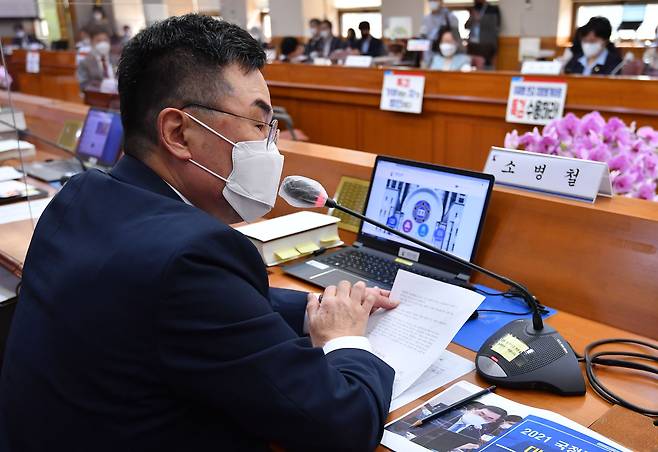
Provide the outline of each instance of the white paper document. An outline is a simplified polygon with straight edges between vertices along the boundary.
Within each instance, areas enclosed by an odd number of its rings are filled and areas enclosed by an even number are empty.
[[[0,224],[2,224],[19,221],[30,219],[31,216],[37,220],[43,212],[52,198],[42,198],[30,202],[31,204],[31,211],[28,205],[28,201],[21,202],[0,206]]]
[[[431,365],[429,369],[422,374],[415,383],[391,402],[389,412],[393,411],[469,373],[475,369],[475,365],[473,361],[446,350],[441,355],[437,361]]]
[[[23,173],[10,166],[0,166],[0,182],[18,179],[22,177]]]
[[[374,353],[393,368],[396,372],[392,397],[396,398],[406,390],[424,374],[441,356],[452,339],[485,297],[475,292],[401,270],[399,270],[391,292],[391,298],[400,301],[400,305],[394,310],[377,312],[371,316],[366,334],[372,345]]]

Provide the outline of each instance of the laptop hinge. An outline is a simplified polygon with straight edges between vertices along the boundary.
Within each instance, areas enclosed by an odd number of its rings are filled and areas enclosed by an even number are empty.
[[[457,279],[464,282],[468,282],[470,278],[471,277],[467,274],[463,273],[460,273],[456,275],[456,279]]]

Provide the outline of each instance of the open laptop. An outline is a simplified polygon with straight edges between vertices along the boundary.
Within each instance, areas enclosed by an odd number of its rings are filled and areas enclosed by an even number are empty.
[[[365,215],[391,227],[416,237],[434,246],[470,261],[474,258],[484,222],[494,182],[492,175],[389,157],[378,156],[376,160],[365,207]],[[354,245],[335,252],[283,267],[284,272],[321,287],[332,286],[345,279],[353,283],[362,280],[368,285],[389,289],[392,285],[398,270],[402,269],[457,285],[467,285],[471,271],[446,258],[374,226],[363,222]]]
[[[88,111],[75,151],[76,154],[87,168],[109,169],[114,165],[120,156],[123,140],[123,130],[119,112],[92,107]],[[48,182],[60,181],[64,177],[69,177],[82,171],[81,162],[75,158],[42,162],[36,162],[25,165],[25,172],[32,177]]]

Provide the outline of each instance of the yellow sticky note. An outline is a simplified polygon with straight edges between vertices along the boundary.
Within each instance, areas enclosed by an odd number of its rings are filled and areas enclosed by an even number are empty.
[[[296,250],[300,253],[302,254],[306,254],[311,253],[321,248],[314,243],[310,242],[307,243],[301,244],[296,246]]]
[[[405,265],[410,266],[414,265],[413,264],[413,262],[398,257],[398,258],[395,259],[395,262]]]
[[[279,260],[287,260],[298,256],[301,254],[294,248],[288,248],[290,249],[286,249],[280,250],[274,253],[275,257]]]
[[[326,245],[327,245],[340,241],[340,239],[338,235],[335,235],[331,236],[325,237],[320,240],[321,244]]]
[[[529,349],[528,345],[523,342],[519,339],[511,334],[507,334],[494,343],[491,349],[495,352],[499,353],[503,358],[510,362],[525,351]]]

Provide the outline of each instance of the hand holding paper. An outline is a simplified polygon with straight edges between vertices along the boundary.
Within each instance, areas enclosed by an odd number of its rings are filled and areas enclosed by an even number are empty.
[[[396,370],[396,375],[393,390],[393,399],[408,388],[437,361],[459,329],[484,299],[484,296],[462,288],[400,270],[397,276],[389,298],[400,301],[400,306],[393,310],[373,313],[368,324],[367,335],[373,347],[374,353]]]

